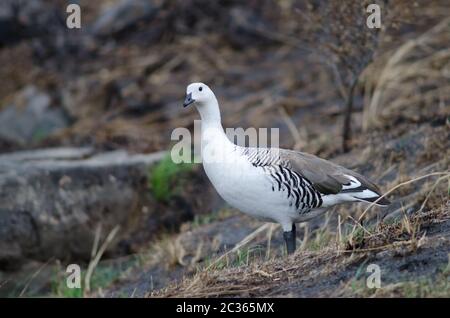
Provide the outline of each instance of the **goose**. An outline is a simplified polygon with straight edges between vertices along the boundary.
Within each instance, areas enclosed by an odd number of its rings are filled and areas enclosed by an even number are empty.
[[[243,147],[235,144],[227,138],[222,125],[219,104],[212,90],[205,83],[192,83],[187,86],[184,107],[195,105],[201,117],[201,157],[204,170],[208,178],[220,196],[231,206],[246,214],[264,221],[278,223],[282,226],[287,255],[296,251],[296,223],[305,222],[321,215],[332,206],[347,202],[363,202],[374,203],[379,206],[386,206],[391,203],[382,196],[379,188],[372,182],[356,172],[308,153],[285,149],[262,147]]]

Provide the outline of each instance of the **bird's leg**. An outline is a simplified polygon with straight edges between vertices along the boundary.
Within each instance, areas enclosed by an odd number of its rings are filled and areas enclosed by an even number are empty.
[[[291,231],[289,231],[283,232],[283,237],[285,241],[287,250],[287,253],[290,254],[294,253],[296,249],[296,231],[295,222],[294,224],[293,222]]]

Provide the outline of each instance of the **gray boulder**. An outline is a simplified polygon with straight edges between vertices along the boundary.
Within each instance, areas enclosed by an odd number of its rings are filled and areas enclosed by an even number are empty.
[[[266,46],[275,44],[277,41],[272,34],[276,26],[271,24],[267,19],[263,18],[261,14],[244,7],[233,7],[229,13],[226,28],[226,37],[231,44],[238,49],[242,49],[251,46]]]
[[[141,222],[143,214],[150,215],[155,212],[148,192],[147,175],[150,167],[156,163],[164,156],[163,152],[146,155],[139,154],[131,155],[124,151],[115,151],[96,155],[93,150],[88,148],[60,148],[53,149],[18,152],[12,154],[0,155],[0,268],[13,268],[28,259],[33,259],[45,261],[52,259],[89,259],[97,227],[102,224],[102,240],[117,225],[121,226],[116,242],[127,235]]]
[[[31,1],[25,0],[0,0],[0,47],[14,44],[24,39],[52,35],[66,27],[63,22],[66,14],[56,5],[50,1],[36,0]]]
[[[25,146],[37,142],[55,132],[68,126],[69,121],[61,108],[51,107],[51,99],[49,95],[44,92],[40,91],[34,86],[26,86],[16,97],[13,104],[7,106],[0,111],[0,140],[5,143],[17,146]]]
[[[118,4],[105,9],[99,16],[92,26],[92,31],[94,35],[103,37],[116,35],[130,28],[135,26],[142,21],[152,19],[159,11],[159,7],[155,5],[152,1],[144,0],[121,0]]]

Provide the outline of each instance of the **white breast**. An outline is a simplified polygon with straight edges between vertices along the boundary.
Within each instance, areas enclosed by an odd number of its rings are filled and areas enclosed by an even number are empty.
[[[217,141],[207,147],[210,153],[215,151],[222,152],[223,161],[212,162],[209,160],[203,160],[203,165],[206,173],[211,182],[219,194],[227,203],[245,213],[263,220],[279,222],[279,223],[288,222],[292,219],[292,213],[296,213],[288,203],[286,195],[281,192],[272,190],[272,183],[269,177],[261,167],[254,167],[240,152],[236,151],[233,144],[222,144]]]

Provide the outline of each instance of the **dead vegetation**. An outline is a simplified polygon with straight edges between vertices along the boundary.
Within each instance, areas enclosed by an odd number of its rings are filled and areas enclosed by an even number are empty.
[[[392,125],[401,120],[416,122],[420,120],[433,120],[438,112],[447,108],[450,100],[450,82],[448,78],[448,73],[450,69],[450,53],[448,45],[450,38],[448,30],[450,26],[450,19],[446,18],[416,37],[408,40],[398,47],[385,53],[366,70],[364,75],[366,84],[365,91],[374,92],[366,97],[363,118],[363,128],[366,130],[378,125]]]
[[[62,57],[54,52],[46,57],[36,57],[35,47],[23,42],[0,51],[1,75],[9,80],[0,89],[1,105],[6,105],[17,89],[31,82],[50,92],[74,120],[75,124],[33,146],[64,145],[92,145],[99,149],[125,148],[135,152],[149,152],[171,148],[170,132],[177,126],[192,129],[197,113],[184,111],[181,106],[186,83],[200,80],[213,86],[223,106],[225,126],[279,127],[282,147],[293,148],[319,155],[365,174],[381,185],[383,191],[394,190],[387,195],[394,203],[388,212],[356,205],[331,210],[324,221],[301,226],[301,244],[297,255],[285,259],[277,237],[277,226],[254,223],[233,213],[185,223],[178,233],[170,232],[148,243],[133,247],[140,261],[121,275],[122,280],[104,288],[112,289],[127,281],[133,281],[131,296],[135,295],[135,285],[143,284],[147,296],[202,297],[233,296],[448,296],[448,270],[440,271],[438,277],[428,272],[416,281],[413,270],[410,277],[392,277],[381,290],[368,291],[362,278],[356,274],[369,260],[376,259],[390,269],[398,259],[409,260],[420,254],[429,258],[433,269],[443,260],[433,261],[438,251],[448,252],[450,136],[450,71],[448,1],[382,1],[391,9],[380,32],[359,32],[365,22],[364,2],[321,1],[319,6],[301,1],[253,1],[247,6],[234,1],[160,1],[162,5],[155,20],[141,21],[134,29],[90,42],[80,41],[76,54]],[[103,6],[91,1],[79,1],[89,8],[88,21],[93,21]],[[159,205],[169,218],[180,211],[179,201]],[[195,197],[200,189],[188,185],[184,192]],[[147,270],[151,278],[149,283],[140,275]],[[71,73],[59,73],[61,62]],[[342,155],[341,139],[350,152]],[[92,296],[104,294],[92,287]],[[201,201],[195,208],[205,209]]]
[[[415,253],[423,247],[430,247],[435,243],[432,238],[428,238],[426,234],[427,229],[436,224],[447,222],[450,218],[450,202],[444,206],[438,209],[408,217],[404,217],[401,221],[390,224],[382,223],[378,224],[373,231],[365,229],[360,238],[362,244],[357,247],[342,250],[334,246],[336,242],[330,244],[326,247],[317,251],[311,251],[305,250],[297,253],[292,257],[268,261],[256,261],[247,266],[241,266],[236,268],[214,269],[203,270],[191,278],[149,295],[153,297],[207,297],[236,296],[243,297],[290,296],[289,286],[296,285],[296,291],[292,287],[292,292],[299,293],[303,284],[307,286],[329,278],[330,284],[339,271],[344,271],[353,265],[358,265],[364,260],[382,254],[387,258],[389,253],[404,255]],[[349,290],[340,291],[340,285],[330,287],[322,296],[333,296],[346,294]],[[442,248],[449,247],[450,242],[448,238],[441,240]],[[387,295],[385,290],[378,295]]]
[[[364,28],[366,13],[361,2],[325,1],[318,6],[304,2],[291,1],[281,4],[269,1],[241,6],[233,2],[223,4],[198,1],[161,1],[160,14],[153,20],[145,22],[127,36],[123,34],[115,38],[95,42],[86,47],[80,43],[75,56],[64,56],[64,62],[52,55],[38,64],[33,61],[33,49],[22,44],[15,49],[2,51],[6,67],[1,69],[7,78],[17,78],[16,85],[6,90],[0,97],[6,98],[11,90],[32,81],[45,88],[63,88],[59,96],[65,109],[76,121],[69,129],[41,141],[44,145],[89,143],[108,149],[124,148],[144,152],[166,149],[171,145],[167,137],[174,127],[191,127],[195,112],[180,116],[178,109],[187,82],[201,80],[215,87],[224,106],[226,123],[260,127],[286,126],[287,122],[280,119],[279,109],[284,109],[300,131],[282,135],[286,146],[316,138],[318,142],[308,142],[315,153],[334,154],[341,149],[320,139],[325,134],[316,132],[307,113],[323,114],[329,124],[327,134],[343,136],[351,131],[336,129],[343,121],[353,132],[353,137],[345,136],[347,148],[355,143],[362,124],[365,130],[377,123],[397,122],[399,112],[413,120],[437,99],[440,110],[447,104],[448,37],[444,13],[448,6],[445,1],[415,1],[413,6],[407,1],[387,1],[389,15],[383,16],[383,27],[380,32]],[[95,5],[86,0],[80,4],[88,9],[88,21],[106,5]],[[54,71],[62,61],[73,74],[59,74]],[[7,62],[13,54],[22,56],[20,66]],[[355,81],[354,98],[347,98]],[[425,93],[414,88],[418,80]],[[364,114],[363,122],[358,116],[362,109]],[[355,113],[350,121],[350,106]],[[245,21],[256,21],[254,25]]]

